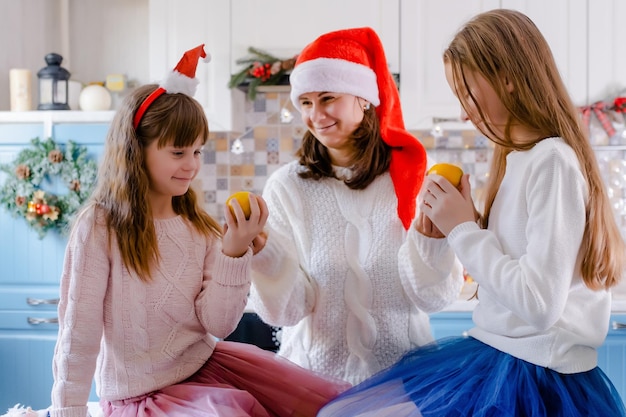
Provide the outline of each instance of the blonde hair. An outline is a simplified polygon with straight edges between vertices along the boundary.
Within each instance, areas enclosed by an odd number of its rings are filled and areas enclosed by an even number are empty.
[[[585,284],[592,289],[608,289],[618,283],[626,265],[626,247],[615,220],[594,154],[576,109],[563,83],[548,44],[534,23],[525,15],[514,10],[496,9],[478,15],[467,23],[455,36],[444,54],[444,61],[451,66],[454,84],[469,96],[459,95],[461,104],[467,111],[470,101],[482,120],[486,120],[465,80],[465,71],[477,71],[491,84],[509,113],[503,136],[498,136],[488,124],[489,138],[496,144],[493,155],[490,180],[487,185],[484,212],[482,220],[484,228],[488,225],[490,211],[505,171],[507,154],[514,150],[528,150],[544,138],[558,136],[574,149],[581,166],[582,173],[588,184],[589,198],[586,207],[586,221],[581,250],[583,255],[581,273]],[[514,142],[510,136],[512,123],[519,123],[539,133],[538,139],[521,144]],[[513,93],[508,92],[506,82],[513,84]]]
[[[136,89],[126,97],[114,117],[106,138],[104,154],[98,173],[98,181],[89,205],[103,215],[109,232],[109,246],[111,242],[111,231],[115,234],[123,262],[128,269],[135,271],[141,280],[149,282],[152,267],[160,258],[151,209],[148,198],[149,178],[145,163],[145,149],[156,139],[160,148],[169,144],[178,147],[191,146],[200,136],[205,144],[209,136],[208,124],[203,109],[196,100],[185,94],[164,94],[152,103],[144,115],[137,129],[133,129],[133,117],[138,108],[148,95],[159,86],[146,85]],[[194,191],[191,187],[184,195],[172,197],[173,211],[189,221],[196,231],[206,236],[221,237],[222,231],[220,225],[203,210]]]

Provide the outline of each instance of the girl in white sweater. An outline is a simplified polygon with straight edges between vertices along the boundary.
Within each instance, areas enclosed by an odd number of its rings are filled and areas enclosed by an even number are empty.
[[[456,299],[462,286],[462,269],[446,241],[425,216],[416,216],[416,197],[426,170],[427,155],[419,141],[404,129],[397,88],[387,66],[381,42],[371,28],[355,28],[324,34],[301,51],[291,76],[291,99],[308,128],[298,153],[299,159],[279,169],[267,181],[263,194],[270,212],[266,245],[253,258],[252,306],[263,320],[270,324],[283,327],[279,353],[305,368],[357,383],[395,362],[408,350],[432,341],[428,313],[438,311]]]
[[[319,416],[476,416],[539,417],[626,416],[624,406],[612,383],[597,365],[597,350],[607,335],[611,305],[609,289],[617,283],[625,270],[625,250],[590,144],[581,126],[579,116],[566,91],[548,45],[536,26],[524,14],[509,10],[491,10],[472,19],[456,35],[444,54],[445,76],[463,108],[463,117],[472,121],[476,128],[496,144],[482,217],[477,221],[466,175],[460,191],[438,175],[426,179],[420,208],[446,236],[447,240],[478,285],[478,303],[473,313],[474,327],[466,338],[449,338],[411,352],[395,365],[345,393],[323,409]]]

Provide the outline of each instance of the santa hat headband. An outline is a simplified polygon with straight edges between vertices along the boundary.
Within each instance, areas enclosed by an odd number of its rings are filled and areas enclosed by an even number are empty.
[[[169,72],[158,88],[151,93],[142,103],[139,107],[134,117],[133,125],[136,130],[142,118],[147,110],[154,101],[164,93],[172,94],[181,93],[194,97],[199,82],[195,77],[198,62],[202,57],[204,62],[210,62],[210,56],[204,50],[204,43],[190,50],[186,51],[174,69]]]
[[[294,68],[290,75],[291,92],[290,97],[295,107],[300,110],[299,97],[303,94],[313,92],[325,92],[344,93],[363,98],[374,105],[379,119],[382,138],[392,149],[391,165],[389,169],[398,201],[398,215],[407,230],[415,214],[417,195],[423,180],[426,168],[426,152],[421,143],[405,129],[397,86],[389,70],[382,43],[374,30],[368,27],[363,27],[336,31],[324,34],[305,47],[299,55]]]

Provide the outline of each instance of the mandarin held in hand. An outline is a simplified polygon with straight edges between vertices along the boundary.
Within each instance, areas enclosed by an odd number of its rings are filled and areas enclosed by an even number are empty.
[[[231,200],[236,199],[241,207],[246,218],[247,219],[250,217],[251,211],[249,196],[251,193],[247,191],[239,191],[234,193],[227,199],[226,203],[229,207],[233,217],[237,218],[236,217],[234,210],[231,204]]]
[[[447,179],[450,183],[456,187],[458,187],[460,183],[461,179],[463,175],[463,170],[456,165],[447,163],[437,163],[432,166],[427,172],[427,174],[432,174],[432,173],[440,175]]]

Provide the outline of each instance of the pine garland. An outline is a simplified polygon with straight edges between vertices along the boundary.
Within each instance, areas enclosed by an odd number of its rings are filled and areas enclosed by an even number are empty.
[[[294,67],[297,56],[287,59],[280,59],[258,48],[248,47],[248,56],[238,59],[236,63],[245,67],[237,73],[232,75],[228,84],[228,88],[234,88],[240,85],[247,85],[248,90],[247,97],[250,101],[254,101],[259,86],[266,85],[276,85],[282,80],[284,76],[288,75]]]

